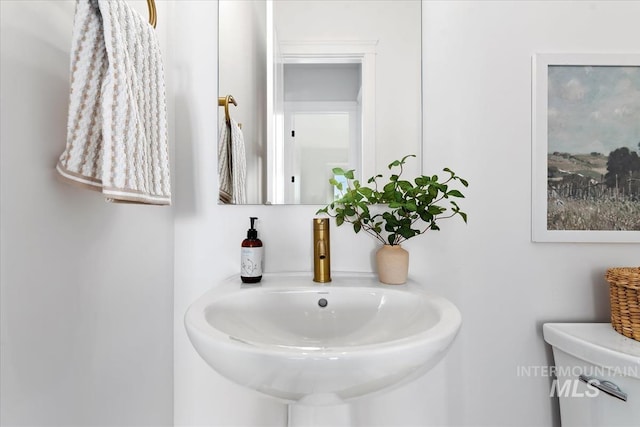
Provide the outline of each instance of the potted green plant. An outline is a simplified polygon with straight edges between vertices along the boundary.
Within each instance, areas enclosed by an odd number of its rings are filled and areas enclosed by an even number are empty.
[[[379,174],[368,179],[369,186],[362,185],[354,176],[354,170],[333,169],[333,174],[341,179],[332,178],[329,182],[340,192],[341,196],[325,207],[319,210],[315,214],[326,214],[335,218],[337,227],[349,222],[356,233],[363,231],[373,236],[383,245],[375,254],[380,282],[391,284],[401,284],[406,282],[408,271],[408,252],[401,247],[401,243],[411,238],[425,233],[429,230],[439,230],[438,221],[459,215],[467,223],[467,216],[453,199],[465,197],[461,191],[449,187],[457,181],[466,188],[469,183],[448,168],[443,169],[449,175],[441,180],[437,175],[429,176],[424,175],[416,177],[412,182],[403,178],[403,166],[408,158],[417,156],[408,155],[399,160],[394,161],[387,166],[392,172],[387,182],[382,182],[383,176]]]

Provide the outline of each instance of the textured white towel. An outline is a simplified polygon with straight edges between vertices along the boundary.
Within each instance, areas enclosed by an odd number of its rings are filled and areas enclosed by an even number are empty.
[[[222,125],[220,135],[218,151],[219,193],[219,200],[224,203],[241,204],[246,204],[246,160],[244,140],[242,131],[237,122],[231,118],[229,122]]]
[[[169,205],[171,200],[169,168],[164,72],[156,33],[146,20],[121,0],[77,0],[71,51],[71,87],[66,146],[55,169],[65,178],[103,192],[108,201],[134,202],[161,205]]]

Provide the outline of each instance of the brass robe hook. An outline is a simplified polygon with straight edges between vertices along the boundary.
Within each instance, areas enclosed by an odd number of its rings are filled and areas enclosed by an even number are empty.
[[[228,123],[230,121],[229,104],[231,102],[234,106],[238,106],[236,101],[233,97],[232,95],[228,95],[225,97],[219,97],[219,100],[218,105],[224,107],[225,115],[225,119]]]
[[[156,0],[147,0],[147,2],[149,13],[149,23],[156,29],[157,17],[155,1]]]

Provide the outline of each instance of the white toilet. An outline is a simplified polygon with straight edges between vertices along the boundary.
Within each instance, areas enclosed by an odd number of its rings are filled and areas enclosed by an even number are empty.
[[[554,371],[557,378],[553,383],[550,395],[559,397],[562,426],[599,427],[627,426],[632,427],[640,427],[640,342],[625,337],[615,331],[609,323],[548,323],[543,325],[544,340],[552,346],[555,363]]]

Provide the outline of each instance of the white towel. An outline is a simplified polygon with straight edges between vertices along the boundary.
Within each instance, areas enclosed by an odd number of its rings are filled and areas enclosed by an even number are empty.
[[[246,204],[246,160],[244,140],[242,131],[236,121],[231,118],[227,124],[222,125],[220,135],[218,151],[219,193],[219,200],[224,203],[241,204]]]
[[[158,40],[152,26],[123,0],[77,0],[71,51],[71,86],[66,147],[60,158],[56,168],[61,175],[69,180],[103,192],[108,201],[115,201],[167,205],[171,202],[164,75]]]

